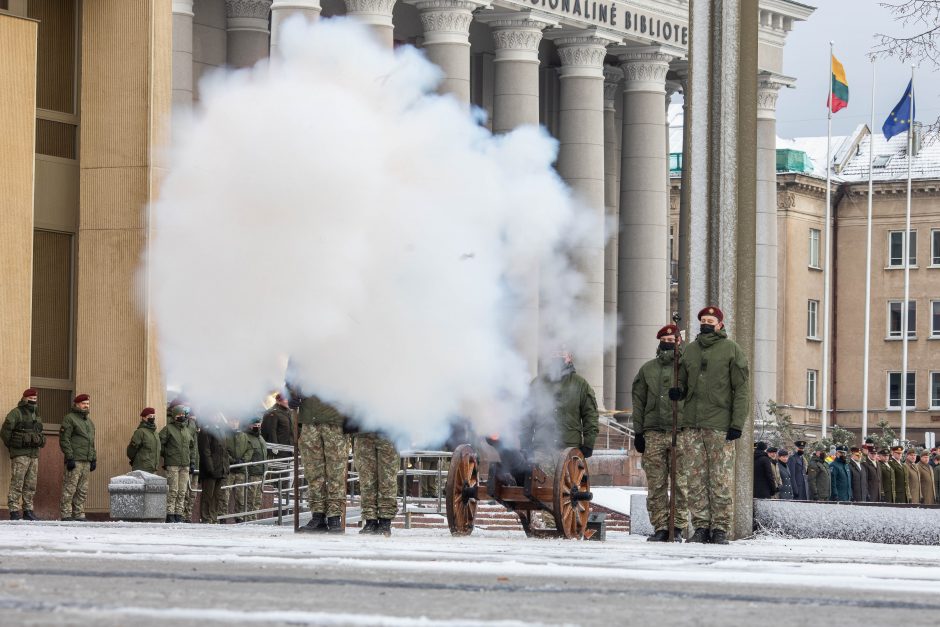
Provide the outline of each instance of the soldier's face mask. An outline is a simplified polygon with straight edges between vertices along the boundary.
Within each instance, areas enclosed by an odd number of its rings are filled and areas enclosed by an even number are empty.
[[[155,424],[155,415],[152,415],[147,417],[147,422],[150,424]]]
[[[27,399],[27,404],[32,406],[36,406],[38,402],[36,399]]]
[[[260,431],[260,426],[256,425],[252,426],[251,425],[250,430],[255,433],[256,433]]]
[[[183,422],[187,419],[185,414],[180,414],[175,417],[175,421],[178,422]]]
[[[700,324],[700,332],[703,334],[709,334],[715,332],[715,325],[711,324]]]
[[[675,343],[671,342],[661,341],[659,345],[659,350],[664,351],[675,351]]]

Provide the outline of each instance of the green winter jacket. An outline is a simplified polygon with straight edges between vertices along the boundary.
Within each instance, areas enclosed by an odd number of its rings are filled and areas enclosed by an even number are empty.
[[[170,422],[160,431],[159,438],[162,448],[163,463],[164,467],[188,467],[192,465],[198,465],[198,454],[196,438],[194,431],[189,425],[187,421],[179,422],[175,421]]]
[[[265,461],[267,457],[266,442],[260,434],[249,431],[245,434],[249,446],[250,454],[250,458],[244,461],[255,462]],[[264,471],[264,464],[256,464],[248,467],[249,475],[255,477],[263,475]]]
[[[735,342],[727,338],[726,330],[722,329],[713,333],[699,335],[696,340],[687,346],[680,361],[680,387],[684,392],[684,407],[680,426],[684,428],[696,428],[726,431],[731,427],[743,431],[750,407],[748,362],[743,351]]]
[[[647,431],[672,431],[673,418],[672,413],[672,403],[668,397],[670,387],[676,387],[674,367],[676,351],[657,351],[657,357],[647,362],[641,367],[634,380],[632,388],[633,413],[632,415],[633,427],[636,433],[643,433]],[[680,417],[684,402],[678,401]]]
[[[598,433],[598,414],[595,394],[589,383],[576,372],[572,364],[567,364],[557,382],[546,376],[541,376],[533,381],[530,390],[532,408],[522,425],[520,436],[521,447],[525,450],[552,450],[570,447],[593,447]]]
[[[25,400],[21,400],[17,407],[8,413],[0,430],[0,438],[9,450],[10,457],[28,456],[32,458],[39,458],[39,448],[43,448],[46,442],[43,432],[41,419],[36,408],[28,404]]]
[[[152,474],[156,472],[161,454],[161,442],[156,430],[156,425],[150,423],[146,420],[142,420],[133,434],[127,449],[127,455],[133,470],[142,470]]]
[[[231,462],[231,464],[238,464],[250,462],[252,457],[252,453],[251,446],[246,433],[242,431],[234,431],[230,430],[226,437],[226,445]],[[241,472],[245,472],[246,468],[235,469]]]
[[[202,425],[198,435],[199,465],[199,473],[200,479],[221,479],[227,477],[230,471],[229,467],[231,462],[225,440],[227,435],[227,428],[225,431],[217,424]]]
[[[809,499],[813,501],[829,501],[831,493],[831,468],[824,458],[814,455],[810,461],[807,472],[807,479],[809,487]]]
[[[299,411],[298,423],[302,425],[323,425],[342,426],[344,422],[345,417],[338,409],[314,396],[309,396],[304,398],[300,406]]]
[[[87,411],[73,408],[65,417],[60,428],[60,447],[66,460],[91,462],[96,461],[95,438],[95,427]]]
[[[186,421],[185,426],[190,433],[194,444],[194,451],[191,458],[191,462],[195,465],[195,468],[198,472],[200,461],[198,450],[198,438],[199,428],[195,419],[191,417]]]

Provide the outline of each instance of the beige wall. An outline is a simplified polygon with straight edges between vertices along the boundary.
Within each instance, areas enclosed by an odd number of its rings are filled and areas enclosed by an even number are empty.
[[[21,394],[30,384],[32,273],[33,207],[37,52],[38,24],[32,21],[0,13],[0,138],[0,217],[0,351],[0,405],[4,413],[21,400]],[[10,464],[6,447],[0,447],[0,501],[5,507],[10,475]]]
[[[148,286],[145,278],[138,282],[137,270],[148,240],[149,210],[162,170],[159,155],[167,137],[171,94],[171,0],[99,0],[85,3],[82,19],[82,77],[81,114],[82,126],[80,223],[78,244],[76,392],[92,395],[91,415],[97,426],[98,468],[89,491],[89,512],[108,510],[107,478],[129,471],[123,451],[145,405],[160,407],[164,402],[163,386],[157,362],[154,331],[147,312]]]

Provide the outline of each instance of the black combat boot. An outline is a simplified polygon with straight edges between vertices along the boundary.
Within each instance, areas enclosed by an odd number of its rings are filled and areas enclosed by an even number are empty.
[[[313,513],[309,522],[304,526],[300,527],[297,531],[303,533],[323,533],[327,531],[325,520],[325,515],[322,513]]]
[[[376,533],[378,526],[378,520],[367,520],[358,533],[368,535]]]
[[[726,532],[722,530],[714,529],[716,530],[711,530],[710,537],[710,543],[714,544],[725,545],[729,544]]]
[[[22,517],[19,511],[12,511],[12,509],[9,513],[9,518],[11,521],[14,520],[21,520]]]
[[[328,517],[326,522],[327,528],[327,532],[333,534],[341,534],[345,532],[342,526],[340,516],[335,516],[333,517]]]
[[[683,540],[682,535],[682,530],[678,528],[674,528],[674,542],[680,542],[680,544]]]
[[[381,535],[387,537],[391,537],[391,524],[392,520],[387,518],[380,518],[378,521],[378,526],[375,532],[376,535]]]
[[[176,522],[175,520],[175,516],[172,514],[167,514],[166,517],[166,523],[172,523]]]
[[[174,522],[176,523],[180,523],[184,522],[181,514],[175,514],[174,517]]]
[[[647,538],[647,542],[668,542],[668,530],[658,530],[652,535]]]
[[[23,519],[25,520],[34,521],[38,520],[33,511],[28,509],[23,511]]]
[[[689,543],[704,543],[702,544],[710,543],[710,534],[708,529],[702,528],[696,528],[694,534],[686,541]]]
[[[234,519],[234,523],[236,524],[240,524],[244,522],[244,519],[239,517],[237,517]]]

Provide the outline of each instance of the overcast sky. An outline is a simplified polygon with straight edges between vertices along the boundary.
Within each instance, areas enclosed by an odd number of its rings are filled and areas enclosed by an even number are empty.
[[[784,53],[784,73],[797,79],[796,89],[783,90],[778,101],[777,118],[777,134],[785,138],[826,135],[826,103],[829,75],[829,41],[834,40],[836,57],[843,63],[850,89],[849,107],[835,114],[833,121],[833,135],[847,135],[859,124],[869,122],[871,106],[871,64],[866,56],[875,43],[875,34],[909,35],[918,32],[914,26],[905,27],[894,21],[888,9],[884,8],[875,0],[802,0],[819,8],[806,22],[797,22],[789,35]],[[910,67],[893,60],[879,60],[876,65],[875,127],[880,130],[885,119],[902,95],[910,76]],[[932,67],[918,68],[915,78],[915,92],[917,96],[917,119],[933,122],[940,112],[938,97],[940,88]]]

